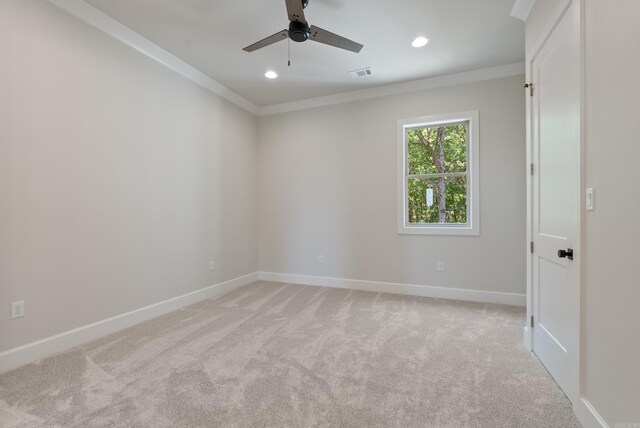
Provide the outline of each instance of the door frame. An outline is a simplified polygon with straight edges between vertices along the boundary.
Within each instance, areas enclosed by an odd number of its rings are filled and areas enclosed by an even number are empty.
[[[572,389],[576,392],[577,396],[569,397],[575,406],[582,394],[582,373],[583,369],[582,358],[583,337],[582,321],[583,313],[582,309],[584,297],[582,290],[583,266],[581,262],[584,253],[582,239],[584,228],[584,211],[585,197],[583,193],[584,185],[585,109],[585,54],[585,35],[584,0],[561,0],[546,24],[539,38],[526,53],[526,82],[531,84],[533,76],[533,64],[541,50],[572,4],[579,15],[579,60],[580,64],[579,87],[580,116],[579,171],[580,204],[577,209],[578,228],[579,232],[574,242],[574,247],[579,254],[574,263],[579,284],[579,301],[574,303],[578,306],[578,329],[577,348],[572,364],[576,367],[575,384]],[[529,245],[534,242],[533,231],[533,181],[536,177],[530,170],[533,160],[534,135],[533,130],[533,98],[527,90],[526,115],[526,141],[527,207],[526,214],[527,230],[526,293],[527,297],[526,322],[524,328],[524,345],[532,352],[534,347],[531,325],[534,298],[533,287],[533,263],[534,255],[529,249]],[[536,82],[533,82],[535,91]]]

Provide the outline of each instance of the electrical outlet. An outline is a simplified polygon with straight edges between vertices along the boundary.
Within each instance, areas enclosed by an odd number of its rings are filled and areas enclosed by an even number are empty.
[[[445,270],[445,263],[441,261],[437,263],[437,271],[440,272],[444,272]]]
[[[318,263],[323,264],[324,262],[324,257],[323,255],[319,255],[318,258]]]
[[[13,302],[11,305],[11,319],[21,318],[25,316],[25,302],[23,301],[19,301],[17,302]]]
[[[209,271],[214,271],[214,261],[210,261],[209,264]]]

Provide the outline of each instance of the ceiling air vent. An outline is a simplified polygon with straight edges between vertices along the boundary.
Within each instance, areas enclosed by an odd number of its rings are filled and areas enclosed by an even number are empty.
[[[350,71],[351,76],[354,78],[364,78],[373,75],[373,73],[370,67],[365,68],[352,71]]]

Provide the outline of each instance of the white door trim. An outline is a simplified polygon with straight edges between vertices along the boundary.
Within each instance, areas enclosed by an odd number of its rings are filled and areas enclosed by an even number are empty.
[[[580,77],[580,91],[579,95],[581,108],[580,129],[580,190],[584,187],[584,50],[584,13],[583,0],[561,0],[545,27],[540,37],[530,50],[526,51],[527,77],[527,83],[531,83],[533,76],[533,64],[546,42],[560,22],[571,5],[576,6],[581,18],[579,23],[580,39]],[[533,196],[533,181],[536,177],[531,174],[529,165],[533,164],[533,152],[534,136],[532,127],[533,119],[533,99],[527,90],[526,117],[527,146],[526,150],[527,162],[527,242],[533,242]],[[534,348],[533,337],[530,325],[533,313],[533,263],[534,255],[529,251],[527,259],[527,320],[524,330],[524,344],[530,350]],[[581,337],[577,337],[578,345],[574,363],[578,368],[577,385],[574,385],[574,390],[578,392],[579,397],[570,397],[574,403],[578,402],[582,394],[580,374],[582,365],[581,351],[582,343]],[[580,262],[582,253],[581,233],[575,238],[574,249],[579,255],[574,264],[577,272],[579,284],[583,284],[581,279],[582,267]],[[582,232],[584,210],[580,209],[579,219],[580,223],[579,228]],[[582,335],[582,315],[579,309],[580,314],[578,327],[580,336]],[[580,301],[575,303],[581,309],[582,295],[580,291]],[[581,194],[580,198],[581,202],[580,207],[584,206],[584,198]]]
[[[526,215],[527,228],[526,233],[528,246],[533,240],[533,177],[530,171],[530,166],[533,162],[533,131],[532,126],[533,100],[528,91],[524,91],[527,98],[526,107],[526,193],[527,206]],[[557,26],[571,4],[578,0],[561,0],[541,33],[540,37],[526,53],[526,82],[531,83],[533,76],[533,61],[539,54],[546,41]],[[528,350],[533,350],[533,338],[530,326],[530,321],[533,314],[533,255],[529,250],[526,265],[527,276],[526,280],[527,310],[526,322],[524,328],[524,343]],[[584,55],[581,55],[581,66],[584,74]],[[582,50],[584,45],[584,38],[581,37]],[[581,98],[583,95],[583,84],[581,84]],[[583,32],[583,21],[581,21],[581,32]],[[581,141],[581,152],[583,145],[583,141]]]

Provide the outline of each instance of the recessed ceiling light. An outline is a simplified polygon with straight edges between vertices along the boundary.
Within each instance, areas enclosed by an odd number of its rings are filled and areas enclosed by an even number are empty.
[[[272,71],[268,71],[265,73],[265,77],[267,77],[269,79],[274,79],[278,77],[278,74],[276,72]]]
[[[420,37],[415,38],[412,43],[412,46],[416,48],[419,48],[425,46],[429,41],[430,40],[425,37],[420,36]]]

